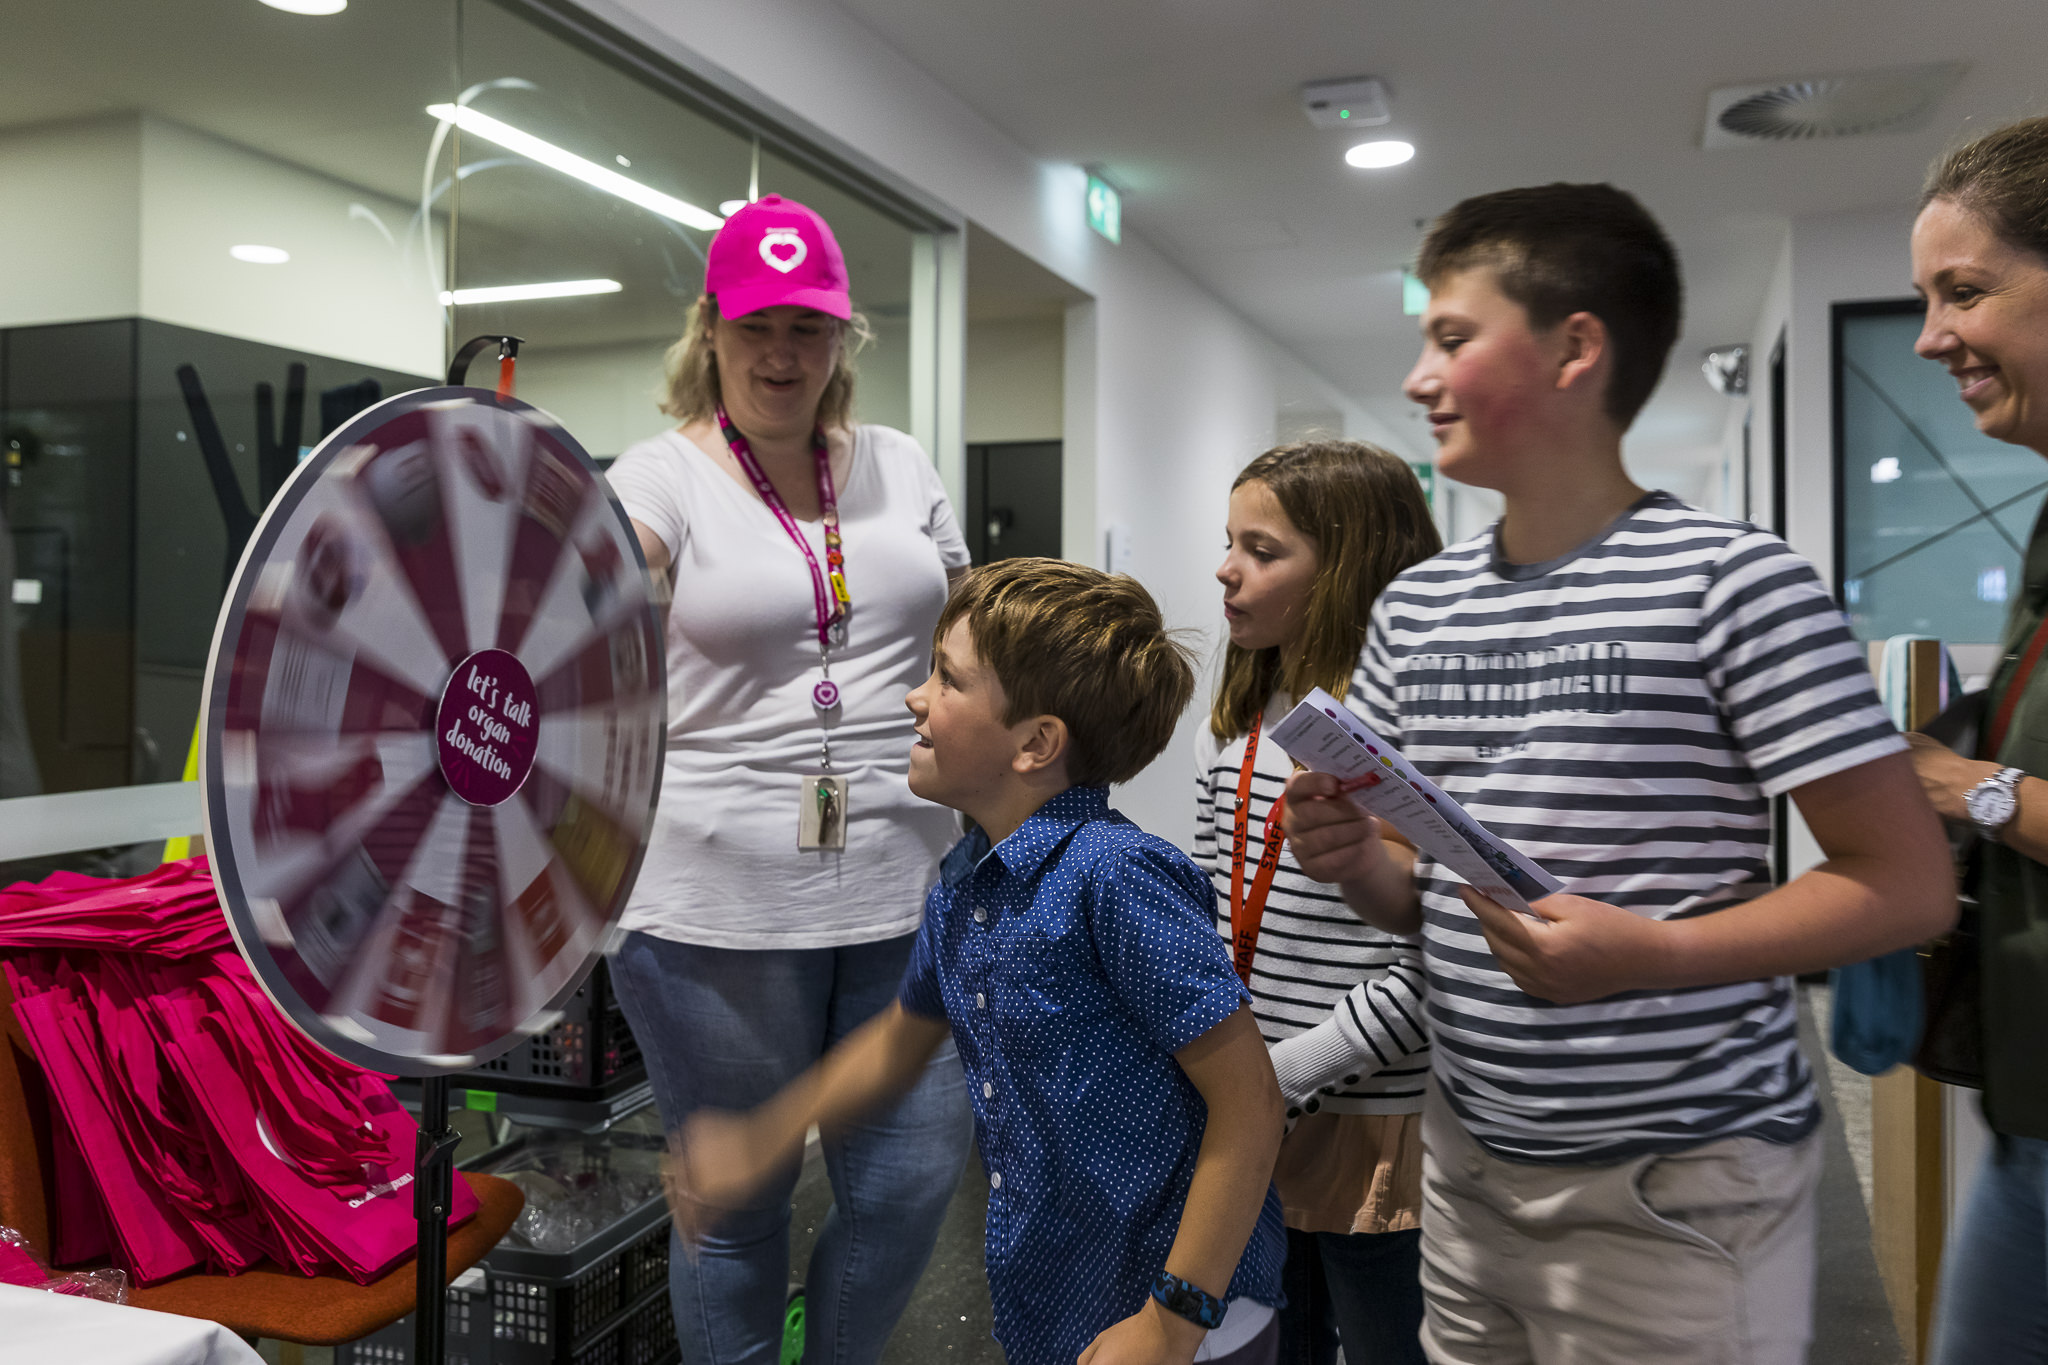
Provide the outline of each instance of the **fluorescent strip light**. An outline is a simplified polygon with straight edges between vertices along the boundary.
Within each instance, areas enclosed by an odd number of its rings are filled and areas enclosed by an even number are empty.
[[[272,265],[288,263],[291,255],[284,249],[268,245],[252,244],[240,244],[229,247],[229,254],[236,260],[250,264]]]
[[[467,106],[439,104],[426,107],[430,115],[527,158],[684,225],[706,231],[714,231],[724,223],[721,217],[647,186]]]
[[[439,296],[442,306],[460,306],[616,293],[622,291],[621,283],[610,279],[587,279],[553,282],[544,282],[443,291]]]
[[[294,14],[314,16],[332,15],[344,11],[348,0],[261,0],[269,7]]]

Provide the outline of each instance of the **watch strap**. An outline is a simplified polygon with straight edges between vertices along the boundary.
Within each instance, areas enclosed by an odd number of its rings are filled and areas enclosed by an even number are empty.
[[[1213,1330],[1222,1323],[1225,1313],[1225,1303],[1184,1279],[1163,1270],[1156,1275],[1150,1295],[1169,1311],[1205,1329]]]

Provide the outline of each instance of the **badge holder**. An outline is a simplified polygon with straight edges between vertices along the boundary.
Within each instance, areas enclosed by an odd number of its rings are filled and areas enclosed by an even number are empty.
[[[845,849],[847,788],[847,779],[836,775],[810,775],[802,779],[798,846],[800,850],[841,850]]]

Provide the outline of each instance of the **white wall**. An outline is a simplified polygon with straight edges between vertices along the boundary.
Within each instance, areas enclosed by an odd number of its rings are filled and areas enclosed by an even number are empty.
[[[553,414],[595,458],[613,458],[635,443],[674,425],[656,406],[668,338],[586,347],[524,347],[517,368],[517,396]]]
[[[578,0],[588,11],[686,62],[706,61],[994,235],[1094,298],[1068,308],[1062,376],[1067,483],[1065,527],[1069,555],[1101,563],[1100,531],[1115,522],[1132,529],[1133,571],[1159,597],[1173,624],[1199,628],[1204,658],[1214,651],[1218,591],[1210,577],[1231,474],[1272,441],[1283,397],[1317,393],[1316,407],[1344,413],[1346,434],[1398,445],[1392,433],[1167,261],[1127,225],[1121,247],[1094,236],[1084,222],[1082,169],[1034,158],[928,74],[841,11],[800,0]],[[1188,784],[1192,722],[1185,719],[1174,749],[1116,799],[1122,809],[1162,835],[1185,842],[1193,829]]]
[[[403,240],[408,206],[164,120],[132,115],[35,128],[0,136],[0,186],[7,208],[0,218],[0,326],[136,316],[415,373],[438,373],[443,365],[442,310],[419,243]],[[235,261],[227,249],[243,242],[284,247],[293,257],[286,265],[262,266]],[[375,214],[399,241],[390,241],[363,214]]]
[[[971,321],[967,324],[964,415],[965,440],[969,443],[1060,440],[1063,426],[1064,320],[1059,317]]]
[[[135,315],[140,298],[139,265],[141,132],[136,117],[124,117],[33,128],[0,136],[0,283],[0,326],[21,326]]]
[[[1787,349],[1788,542],[1817,566],[1832,588],[1834,552],[1831,345],[1831,308],[1834,303],[1896,298],[1911,294],[1909,236],[1915,211],[1909,206],[1796,218],[1791,235],[1789,326]]]

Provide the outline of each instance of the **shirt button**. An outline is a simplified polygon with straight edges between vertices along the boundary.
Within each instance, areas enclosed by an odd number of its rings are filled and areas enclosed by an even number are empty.
[[[987,911],[983,908],[978,906],[973,909],[972,916],[976,923],[986,923],[987,919]]]
[[[982,1086],[982,1091],[984,1098],[991,1098],[993,1095],[993,1085],[989,1082],[984,1082]]]
[[[986,1010],[986,997],[984,993],[977,992],[975,998],[976,1008]]]
[[[991,1174],[991,1189],[1000,1189],[1002,1184],[1002,1176],[1000,1172],[995,1172]]]
[[[1306,1103],[1305,1108],[1307,1113],[1312,1114],[1319,1112],[1320,1108],[1320,1100],[1313,1098]]]

